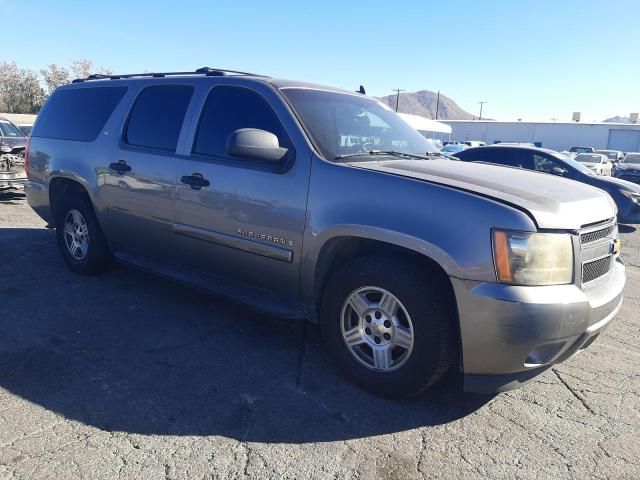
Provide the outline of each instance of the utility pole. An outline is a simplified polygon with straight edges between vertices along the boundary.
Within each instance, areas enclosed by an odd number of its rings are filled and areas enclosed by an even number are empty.
[[[476,102],[480,104],[480,108],[479,119],[477,120],[482,120],[482,117],[483,105],[489,102],[485,101],[478,101],[479,102]]]
[[[437,96],[436,109],[435,116],[435,120],[438,120],[439,106],[440,92],[438,89]]]
[[[396,92],[397,96],[396,97],[396,106],[395,111],[398,112],[399,102],[399,98],[400,92],[406,91],[402,89],[397,88],[399,89],[395,89],[392,91]]]

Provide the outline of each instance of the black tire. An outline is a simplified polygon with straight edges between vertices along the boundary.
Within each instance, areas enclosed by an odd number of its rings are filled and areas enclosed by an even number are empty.
[[[401,257],[375,255],[354,259],[335,272],[329,279],[323,294],[320,314],[322,333],[329,351],[341,371],[354,383],[367,391],[390,398],[401,398],[417,395],[436,383],[457,360],[457,315],[450,289],[445,283],[448,279],[434,269],[425,268],[423,263]],[[406,361],[395,370],[389,371],[370,369],[357,360],[343,339],[341,317],[343,305],[352,293],[358,289],[367,286],[382,288],[396,297],[402,304],[411,318],[413,329],[413,347]]]
[[[60,200],[56,210],[57,215],[55,221],[58,247],[65,263],[73,272],[83,275],[94,275],[103,272],[111,262],[111,255],[105,238],[97,221],[92,205],[86,196],[81,194],[66,196]],[[88,247],[85,255],[81,258],[76,258],[70,251],[66,243],[64,229],[66,217],[74,210],[79,212],[87,226],[88,236]]]

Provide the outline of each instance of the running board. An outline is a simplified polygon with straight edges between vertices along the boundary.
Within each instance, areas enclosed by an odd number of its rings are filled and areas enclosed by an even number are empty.
[[[276,317],[286,318],[315,320],[315,312],[301,303],[290,300],[267,291],[213,274],[198,272],[183,266],[160,261],[146,257],[127,251],[118,249],[113,253],[116,260],[143,271],[184,284],[212,295],[225,298],[245,305],[253,309],[264,312]]]

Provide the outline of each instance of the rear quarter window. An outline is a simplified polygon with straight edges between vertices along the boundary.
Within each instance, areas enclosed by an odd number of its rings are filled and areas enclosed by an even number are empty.
[[[112,113],[127,91],[127,87],[123,86],[117,87],[92,87],[58,90],[50,98],[38,116],[37,122],[32,132],[32,137],[42,137],[58,139],[91,142],[97,138]]]

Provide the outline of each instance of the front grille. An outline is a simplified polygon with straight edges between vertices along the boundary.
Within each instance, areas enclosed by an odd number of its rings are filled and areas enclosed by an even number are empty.
[[[583,264],[582,269],[582,284],[587,283],[595,280],[605,275],[609,272],[611,264],[612,256],[608,256],[603,258]]]
[[[614,225],[610,225],[610,226],[597,230],[580,235],[580,241],[582,245],[594,242],[607,237],[613,232],[615,227]]]

